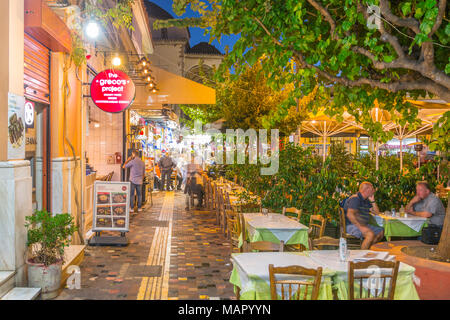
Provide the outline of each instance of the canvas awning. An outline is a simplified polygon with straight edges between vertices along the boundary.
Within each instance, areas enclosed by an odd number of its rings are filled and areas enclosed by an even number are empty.
[[[152,74],[157,84],[158,92],[154,93],[149,92],[147,88],[143,86],[137,86],[136,91],[136,97],[132,107],[136,109],[154,109],[159,107],[164,104],[216,104],[216,94],[214,89],[154,66],[151,66]]]

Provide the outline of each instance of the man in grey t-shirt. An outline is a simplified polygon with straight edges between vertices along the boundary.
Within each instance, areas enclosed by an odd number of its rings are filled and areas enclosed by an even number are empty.
[[[131,183],[131,191],[130,195],[131,201],[131,205],[130,212],[134,212],[134,202],[135,190],[138,198],[138,212],[142,211],[142,187],[145,171],[145,164],[139,157],[139,153],[137,150],[133,150],[131,155],[124,164],[122,168],[130,168],[130,175],[129,179]]]
[[[409,203],[406,207],[406,212],[414,215],[422,217],[429,218],[431,224],[433,224],[442,227],[444,222],[445,214],[445,209],[441,201],[435,194],[431,192],[429,185],[426,181],[422,181],[417,183],[416,188],[416,195]]]

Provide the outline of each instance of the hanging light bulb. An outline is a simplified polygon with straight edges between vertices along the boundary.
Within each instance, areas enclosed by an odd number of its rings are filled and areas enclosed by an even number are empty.
[[[113,66],[117,67],[121,65],[122,62],[119,56],[115,56],[112,60],[112,62]]]
[[[92,39],[96,39],[99,36],[100,32],[100,27],[97,21],[93,20],[88,22],[85,28],[85,32],[88,37]]]

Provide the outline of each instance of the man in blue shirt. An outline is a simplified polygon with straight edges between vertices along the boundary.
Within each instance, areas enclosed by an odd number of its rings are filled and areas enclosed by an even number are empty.
[[[122,168],[130,168],[130,177],[129,177],[131,184],[131,194],[130,192],[131,203],[130,212],[133,213],[134,211],[134,202],[135,190],[138,198],[138,211],[141,212],[142,210],[142,187],[145,171],[145,164],[139,157],[139,153],[137,150],[133,150],[131,155],[124,164]]]
[[[359,192],[348,198],[344,205],[344,209],[346,217],[346,232],[360,239],[364,238],[360,249],[369,249],[371,245],[379,241],[383,238],[384,234],[383,228],[377,226],[369,225],[370,212],[376,214],[380,214],[380,212],[374,198],[375,189],[370,182],[362,182],[359,187]]]

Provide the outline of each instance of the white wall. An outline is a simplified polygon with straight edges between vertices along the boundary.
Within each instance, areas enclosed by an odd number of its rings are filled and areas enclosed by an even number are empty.
[[[108,156],[113,155],[117,152],[122,153],[122,158],[124,161],[123,148],[123,114],[119,113],[115,114],[111,113],[106,113],[95,106],[91,104],[90,109],[90,120],[94,120],[99,122],[100,126],[97,129],[92,121],[89,125],[89,129],[86,138],[86,150],[89,163],[97,172],[97,176],[105,175],[113,171],[114,171],[113,181],[120,181],[120,164],[107,164]]]

